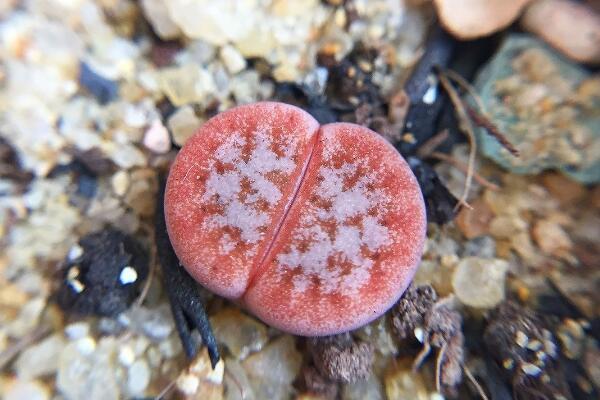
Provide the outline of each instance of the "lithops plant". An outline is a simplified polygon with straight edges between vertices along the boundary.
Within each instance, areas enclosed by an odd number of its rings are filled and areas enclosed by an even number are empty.
[[[231,109],[208,120],[180,151],[171,168],[166,187],[164,207],[169,238],[182,264],[193,278],[213,292],[237,302],[268,324],[289,333],[308,336],[330,335],[359,327],[378,317],[394,304],[409,284],[420,261],[426,229],[425,207],[417,181],[401,155],[379,135],[362,126],[344,123],[322,125],[300,108],[280,103],[262,102]]]

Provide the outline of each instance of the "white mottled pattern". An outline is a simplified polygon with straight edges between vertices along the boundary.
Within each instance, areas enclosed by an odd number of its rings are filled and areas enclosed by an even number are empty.
[[[391,242],[389,230],[380,223],[381,216],[387,211],[390,200],[382,190],[368,188],[377,182],[377,173],[368,171],[367,166],[354,163],[345,163],[337,168],[332,167],[328,162],[319,168],[320,182],[313,191],[317,199],[306,206],[307,210],[301,215],[299,224],[292,233],[293,241],[288,251],[277,256],[281,276],[291,271],[297,272],[292,279],[294,293],[302,293],[312,287],[314,279],[319,282],[319,289],[326,294],[337,293],[352,295],[368,282],[373,261],[366,253],[375,253]],[[335,226],[333,234],[327,232],[325,226]]]
[[[297,144],[291,140],[286,143],[274,143],[269,127],[259,127],[251,139],[237,133],[231,134],[215,152],[215,157],[208,165],[209,176],[206,181],[205,190],[200,199],[203,205],[217,205],[224,209],[222,213],[209,216],[203,223],[203,229],[214,230],[230,227],[239,232],[240,240],[252,246],[250,253],[254,252],[263,235],[261,229],[266,228],[270,221],[268,212],[259,207],[260,201],[265,202],[271,207],[275,206],[283,196],[280,190],[270,179],[269,174],[276,173],[292,174],[296,166],[292,158]],[[220,240],[220,250],[225,256],[235,248],[235,240],[227,234]],[[276,144],[285,153],[281,157],[272,149]],[[219,163],[224,171],[218,172],[217,165]],[[250,189],[244,191],[244,185]],[[249,154],[245,155],[249,147]]]

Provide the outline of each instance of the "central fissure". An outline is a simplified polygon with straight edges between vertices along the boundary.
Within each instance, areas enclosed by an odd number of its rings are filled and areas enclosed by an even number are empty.
[[[279,234],[286,221],[291,209],[299,194],[308,174],[309,167],[314,157],[315,150],[317,146],[321,130],[319,129],[314,135],[308,147],[308,156],[301,170],[300,174],[290,195],[289,201],[285,205],[281,216],[273,228],[274,232],[262,255],[258,258],[258,262],[253,268],[250,274],[246,288],[241,297],[242,299],[248,291],[266,270],[267,268],[266,262],[272,250],[274,245],[279,238]]]

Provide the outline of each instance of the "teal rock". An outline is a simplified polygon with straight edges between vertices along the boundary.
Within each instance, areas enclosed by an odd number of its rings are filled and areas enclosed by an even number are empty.
[[[566,60],[538,39],[522,34],[509,35],[489,63],[482,68],[475,81],[475,87],[484,104],[490,118],[520,152],[520,157],[513,156],[482,128],[477,130],[480,151],[509,171],[520,174],[534,174],[547,169],[557,169],[576,180],[585,184],[600,182],[600,74],[593,75],[585,69]]]

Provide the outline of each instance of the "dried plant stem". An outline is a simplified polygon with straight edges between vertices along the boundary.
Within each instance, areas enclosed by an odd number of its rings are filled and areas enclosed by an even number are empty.
[[[151,253],[150,265],[150,269],[149,274],[147,278],[141,293],[135,302],[136,306],[141,306],[146,298],[150,288],[152,284],[155,273],[156,267],[156,251],[154,247]]]
[[[472,374],[468,367],[465,365],[463,365],[463,369],[467,377],[475,387],[478,393],[483,400],[488,400],[488,398],[483,389],[479,383]]]
[[[455,210],[462,206],[468,206],[467,199],[470,189],[473,177],[475,158],[477,147],[475,136],[470,118],[460,97],[456,90],[452,85],[443,71],[438,71],[438,76],[441,84],[447,93],[455,108],[459,122],[459,126],[467,136],[470,146],[467,171],[465,184],[463,192],[455,208]]]
[[[444,129],[429,139],[419,147],[417,151],[417,155],[421,158],[427,158],[448,138],[449,134],[448,130]]]
[[[466,105],[466,109],[470,117],[474,123],[481,127],[485,129],[486,132],[498,140],[499,143],[510,152],[513,156],[518,157],[520,156],[520,152],[506,137],[490,119],[484,113],[480,113],[472,107]]]
[[[520,153],[515,147],[489,118],[486,108],[480,96],[476,92],[475,88],[459,74],[452,70],[447,69],[442,72],[453,81],[472,97],[476,104],[479,111],[465,103],[464,105],[467,112],[472,121],[477,125],[485,129],[487,133],[488,133],[497,139],[501,145],[509,151],[514,157],[519,157]]]
[[[434,158],[448,163],[466,174],[468,170],[468,166],[461,161],[447,154],[439,152],[433,151],[429,156],[430,158]],[[487,188],[495,191],[500,190],[499,186],[483,177],[475,171],[473,173],[473,179],[483,186]]]
[[[170,382],[161,390],[161,392],[153,399],[158,400],[163,400],[168,393],[172,390],[175,385],[177,378],[176,378]]]
[[[473,99],[482,113],[486,114],[486,108],[480,96],[477,94],[475,89],[466,79],[456,72],[450,69],[446,69],[444,72],[448,78],[455,82],[455,83],[469,94]]]
[[[436,391],[441,394],[441,368],[443,360],[448,345],[446,342],[441,348],[436,359],[435,380],[436,387]]]
[[[231,372],[226,369],[225,368],[224,374],[230,378],[234,383],[237,387],[239,391],[241,400],[245,400],[246,398],[246,394],[243,387],[239,381]]]
[[[424,345],[422,349],[417,356],[413,364],[413,370],[417,370],[421,365],[430,352],[431,351],[431,347],[429,343],[429,339],[425,337]]]

